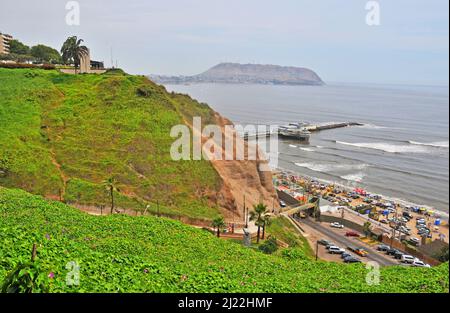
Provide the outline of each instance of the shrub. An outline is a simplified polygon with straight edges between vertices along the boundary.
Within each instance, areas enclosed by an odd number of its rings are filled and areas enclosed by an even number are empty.
[[[261,245],[260,244],[259,250],[260,250],[266,254],[271,254],[277,251],[278,249],[278,245],[277,241],[275,237],[272,236],[267,240]]]
[[[56,68],[54,65],[50,64],[37,65],[33,64],[21,63],[0,63],[0,68],[17,69],[37,69],[52,70]]]

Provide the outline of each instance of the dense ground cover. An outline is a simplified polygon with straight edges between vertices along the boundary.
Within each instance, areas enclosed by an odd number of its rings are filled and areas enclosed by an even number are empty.
[[[144,77],[127,75],[120,71],[116,71],[102,75],[68,75],[52,70],[48,71],[35,69],[0,69],[0,186],[16,187],[51,198],[84,205],[109,206],[109,199],[102,182],[113,175],[119,183],[119,191],[116,195],[118,207],[142,209],[150,204],[150,211],[157,211],[156,205],[159,201],[161,213],[211,219],[219,213],[213,199],[220,187],[221,182],[217,173],[208,161],[173,161],[170,156],[170,148],[174,138],[169,137],[172,126],[190,121],[194,115],[203,117],[205,123],[212,120],[213,112],[208,106],[197,102],[187,96],[167,93],[164,88],[153,83]]]
[[[0,188],[0,281],[20,262],[28,260],[33,242],[38,244],[37,261],[44,275],[54,277],[46,279],[51,292],[448,292],[449,280],[448,263],[432,269],[421,268],[395,267],[381,268],[380,285],[370,285],[366,283],[367,270],[364,265],[358,264],[351,265],[313,261],[303,250],[294,248],[280,251],[273,255],[266,255],[254,249],[246,248],[237,243],[216,238],[208,232],[163,218],[144,216],[134,217],[122,215],[102,216],[91,216],[58,202],[49,202],[38,196],[31,195],[23,191]],[[65,265],[74,261],[80,265],[80,286],[66,286],[66,277],[69,271]]]

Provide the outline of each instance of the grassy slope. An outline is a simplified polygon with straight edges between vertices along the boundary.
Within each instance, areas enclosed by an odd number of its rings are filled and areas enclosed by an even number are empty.
[[[242,292],[449,292],[448,263],[436,268],[428,269],[400,267],[382,268],[381,273],[381,285],[369,286],[365,280],[367,272],[364,265],[357,264],[349,265],[311,261],[302,250],[288,249],[281,255],[266,255],[252,249],[247,249],[236,243],[219,239],[208,233],[168,219],[153,217],[134,217],[119,215],[98,217],[85,214],[58,202],[48,202],[37,196],[32,196],[20,190],[0,189],[0,281],[21,260],[29,259],[31,245],[38,242],[38,260],[45,272],[55,272],[55,277],[50,283],[52,292]],[[66,270],[65,265],[72,260],[80,263],[81,282],[79,287],[69,287],[65,285]]]
[[[299,234],[299,233],[287,218],[283,216],[279,217],[271,220],[271,224],[267,227],[266,234],[275,236],[278,239],[286,243],[291,247],[294,247],[302,250],[305,255],[312,257],[314,254],[309,244],[305,238]]]
[[[156,210],[156,199],[161,203],[160,212],[176,215],[211,218],[219,212],[207,200],[207,195],[215,193],[221,187],[218,175],[207,161],[177,162],[170,159],[170,147],[174,139],[170,137],[170,130],[172,126],[191,119],[193,115],[200,115],[207,121],[212,119],[212,111],[205,105],[200,104],[186,96],[167,93],[163,87],[154,84],[143,77],[124,75],[66,75],[53,71],[0,69],[0,147],[0,185],[21,188],[33,193],[59,199],[62,195],[64,200],[81,204],[109,205],[109,200],[101,182],[114,175],[121,184],[121,193],[117,195],[119,207],[142,209],[149,203],[152,210]]]

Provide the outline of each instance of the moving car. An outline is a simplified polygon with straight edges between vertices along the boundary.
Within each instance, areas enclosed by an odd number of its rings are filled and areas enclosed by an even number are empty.
[[[368,254],[368,252],[362,248],[352,247],[348,247],[349,250],[362,257],[366,257]]]
[[[329,225],[334,228],[338,228],[340,229],[344,228],[344,225],[341,224],[337,222],[334,222]]]

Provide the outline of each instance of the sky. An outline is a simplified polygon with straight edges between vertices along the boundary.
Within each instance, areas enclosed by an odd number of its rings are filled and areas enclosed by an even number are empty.
[[[112,61],[130,74],[192,75],[200,73],[221,62],[251,63],[306,67],[315,71],[327,82],[343,82],[426,85],[449,85],[449,0],[379,0],[380,25],[368,26],[365,19],[369,12],[366,8],[367,0],[142,0],[79,0],[80,12],[80,25],[67,25],[66,20],[66,0],[18,0],[10,1],[2,0],[0,7],[0,32],[7,33],[29,45],[40,43],[52,46],[59,50],[66,37],[75,35],[83,39],[91,51],[92,59],[104,61],[106,66],[111,66]]]

